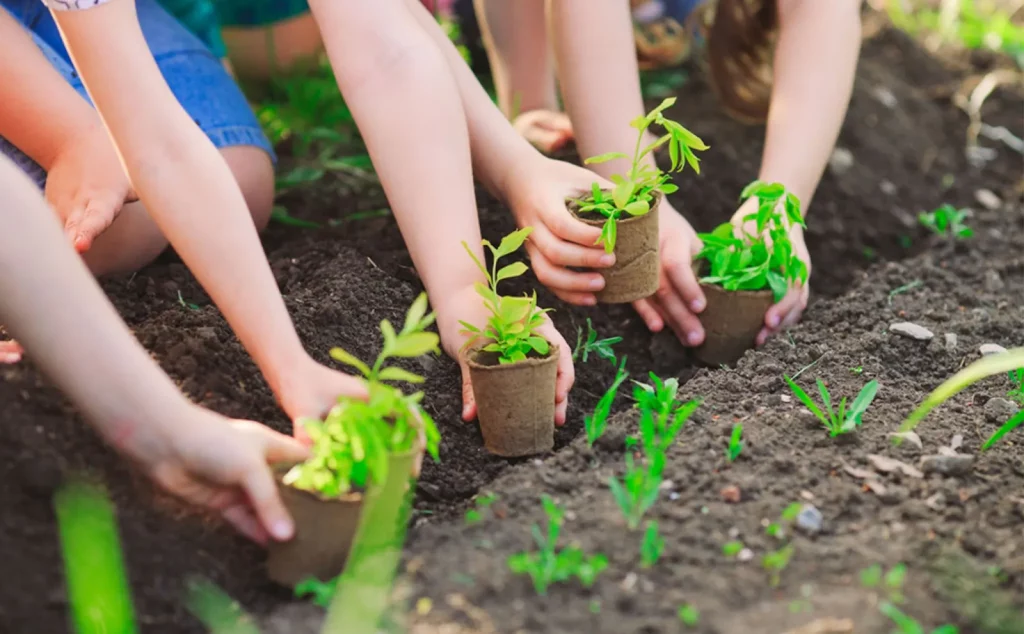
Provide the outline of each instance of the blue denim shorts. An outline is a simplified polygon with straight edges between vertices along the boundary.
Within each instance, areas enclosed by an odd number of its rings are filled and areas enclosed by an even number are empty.
[[[138,17],[143,33],[166,82],[179,102],[216,147],[253,146],[262,149],[275,161],[273,150],[256,117],[238,86],[219,61],[203,43],[172,17],[154,0],[136,0]],[[73,65],[52,16],[39,0],[0,0],[0,9],[5,9],[31,33],[36,44],[49,61],[83,98],[90,102],[86,90]],[[47,179],[43,168],[0,136],[0,152],[13,160],[42,187]]]

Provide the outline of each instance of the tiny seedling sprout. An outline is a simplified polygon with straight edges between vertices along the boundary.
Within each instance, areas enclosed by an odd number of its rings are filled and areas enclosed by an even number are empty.
[[[1024,406],[1024,367],[1020,367],[1008,372],[1012,387],[1007,393],[1007,397],[1015,401],[1022,406]]]
[[[833,408],[831,396],[828,389],[823,381],[818,378],[817,385],[825,408],[824,412],[805,391],[788,376],[783,377],[795,396],[820,420],[829,432],[831,437],[855,431],[862,422],[862,418],[877,394],[879,383],[875,380],[868,382],[861,390],[851,405],[847,409],[847,398],[843,397],[839,404],[837,410]]]
[[[677,615],[679,620],[687,627],[694,627],[699,623],[700,617],[699,610],[691,604],[687,603],[679,607]]]
[[[467,244],[463,243],[464,248],[487,280],[487,285],[477,282],[474,289],[482,298],[485,306],[491,315],[483,329],[460,320],[464,334],[472,335],[465,345],[470,345],[476,337],[482,337],[489,341],[482,349],[487,352],[498,353],[501,365],[525,360],[531,354],[546,356],[550,350],[550,343],[536,332],[545,322],[544,314],[550,309],[538,309],[536,295],[517,297],[501,297],[497,291],[498,283],[503,280],[520,276],[528,270],[528,266],[520,261],[498,268],[499,260],[519,249],[532,231],[532,227],[525,227],[506,236],[496,248],[486,239],[481,243],[492,252],[492,268],[488,270]]]
[[[665,542],[659,533],[658,524],[656,521],[649,521],[647,524],[641,544],[641,567],[646,568],[652,567],[660,558],[664,549]]]
[[[743,543],[739,541],[731,541],[723,544],[722,549],[723,554],[728,558],[735,558],[745,547]]]
[[[769,582],[770,586],[775,587],[779,585],[781,581],[781,574],[787,568],[795,550],[795,546],[791,543],[773,551],[766,553],[762,558],[762,566],[766,572],[770,575]]]
[[[882,602],[879,606],[880,612],[891,620],[897,629],[893,634],[928,634],[927,630],[916,620],[903,612],[890,602]],[[931,630],[931,634],[958,634],[959,630],[956,626],[948,624]]]
[[[557,551],[557,543],[564,521],[564,512],[550,497],[545,495],[541,499],[547,519],[547,533],[543,533],[538,525],[534,524],[531,531],[538,549],[536,552],[525,552],[512,555],[507,562],[511,571],[516,574],[528,574],[531,578],[538,594],[544,595],[552,584],[566,581],[574,577],[578,578],[584,587],[591,587],[598,576],[608,565],[607,557],[601,554],[586,556],[578,546],[573,545]]]
[[[657,499],[662,481],[665,462],[665,453],[658,450],[646,458],[646,465],[638,464],[634,458],[633,451],[628,451],[625,458],[626,470],[621,482],[615,477],[609,478],[609,486],[613,497],[623,514],[631,531],[638,528],[644,516]]]
[[[639,133],[629,172],[625,175],[611,175],[611,181],[616,185],[610,195],[602,190],[597,182],[593,183],[591,195],[581,201],[579,212],[599,214],[605,218],[597,245],[603,245],[607,253],[613,253],[617,239],[617,222],[625,216],[643,216],[650,212],[657,192],[668,194],[678,191],[678,187],[670,182],[671,176],[645,160],[649,155],[663,145],[668,144],[671,161],[671,172],[682,172],[688,164],[699,175],[699,161],[694,152],[709,149],[701,139],[678,123],[665,117],[663,112],[675,103],[677,99],[673,97],[664,100],[659,106],[646,115],[639,117],[629,124]],[[586,164],[591,165],[630,157],[620,152],[612,152],[586,159]],[[667,132],[644,148],[643,142],[651,125],[658,125]]]
[[[604,433],[614,400],[622,383],[628,378],[628,373],[625,369],[626,357],[623,357],[612,384],[598,402],[592,415],[585,415],[584,424],[588,445],[592,447],[595,443]]]
[[[772,537],[779,539],[785,538],[785,529],[790,526],[795,522],[803,507],[800,502],[794,502],[785,508],[780,516],[780,521],[770,523],[766,528],[766,534]]]
[[[329,607],[338,585],[338,577],[325,581],[312,577],[299,582],[294,588],[294,594],[296,598],[301,598],[309,596],[314,604],[325,609]]]
[[[919,214],[918,219],[920,224],[939,236],[961,240],[973,237],[973,230],[964,222],[968,214],[967,210],[959,210],[949,204],[945,204],[931,212],[923,212]]]
[[[597,340],[598,333],[593,327],[591,319],[586,318],[587,332],[586,337],[584,341],[583,329],[578,326],[577,343],[572,355],[573,361],[581,361],[586,364],[591,354],[608,361],[614,365],[617,361],[612,346],[621,342],[623,338],[618,336]]]
[[[472,525],[480,523],[484,518],[484,513],[492,504],[498,500],[498,495],[494,493],[486,493],[476,496],[474,507],[466,511],[464,520],[466,525]]]
[[[743,426],[741,423],[737,423],[733,428],[726,451],[726,457],[729,462],[734,462],[740,455],[744,446],[742,440]]]
[[[758,210],[743,218],[744,223],[753,223],[753,233],[737,228],[730,222],[720,225],[710,233],[698,234],[704,246],[695,259],[708,261],[709,273],[701,279],[702,283],[719,285],[728,291],[772,289],[777,303],[785,296],[791,286],[806,284],[809,272],[806,264],[797,253],[790,238],[790,229],[795,226],[805,227],[799,199],[781,184],[756,181],[746,187],[741,195],[741,201],[755,196],[758,200]]]

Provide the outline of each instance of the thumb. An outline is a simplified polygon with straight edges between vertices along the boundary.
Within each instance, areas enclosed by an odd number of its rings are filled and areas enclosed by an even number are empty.
[[[463,404],[462,417],[465,422],[469,422],[476,418],[477,414],[477,408],[474,395],[469,368],[467,364],[464,360],[460,360],[460,366],[462,374],[462,388]]]
[[[281,500],[276,483],[269,468],[264,464],[256,464],[245,474],[241,486],[261,524],[272,537],[279,541],[287,541],[294,535],[294,523]]]

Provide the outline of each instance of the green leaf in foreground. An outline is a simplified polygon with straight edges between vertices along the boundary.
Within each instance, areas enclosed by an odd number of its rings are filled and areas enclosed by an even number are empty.
[[[595,443],[604,433],[614,400],[622,383],[628,378],[628,373],[625,369],[626,357],[623,357],[612,384],[598,402],[592,415],[584,416],[584,424],[588,445],[592,447]]]
[[[259,630],[252,617],[245,612],[240,605],[216,585],[206,581],[189,581],[187,595],[186,604],[190,613],[206,627],[210,634],[259,634]]]

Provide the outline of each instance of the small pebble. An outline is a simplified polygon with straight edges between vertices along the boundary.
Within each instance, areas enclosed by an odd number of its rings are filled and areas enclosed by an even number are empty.
[[[811,534],[815,534],[821,531],[823,522],[823,517],[821,512],[814,506],[810,504],[804,504],[796,519],[796,523],[797,527]]]
[[[923,457],[921,461],[921,468],[926,473],[937,473],[942,475],[953,476],[963,475],[969,472],[974,462],[974,455],[956,454],[958,455],[933,455]]]
[[[754,558],[754,554],[752,550],[748,548],[743,548],[737,555],[737,560],[741,562],[749,562]]]
[[[734,485],[730,485],[723,488],[720,493],[723,500],[729,503],[738,503],[741,499],[741,493],[739,488]]]
[[[975,192],[975,198],[979,204],[990,210],[998,210],[1002,205],[1002,201],[995,193],[988,189],[980,189]]]
[[[891,196],[897,194],[897,188],[895,184],[890,181],[886,180],[882,180],[879,185],[880,189],[884,194]]]
[[[929,341],[934,337],[934,333],[920,325],[909,322],[898,322],[889,326],[889,331],[894,334],[920,341]]]
[[[993,423],[1001,424],[1017,413],[1019,409],[1015,403],[1005,398],[996,397],[988,400],[984,406],[984,413],[987,421]]]
[[[987,356],[996,354],[1000,354],[1006,352],[1006,348],[997,344],[991,343],[987,343],[979,346],[979,351],[982,356]]]
[[[958,335],[954,333],[947,333],[944,335],[945,341],[945,347],[946,351],[951,352],[955,352],[958,345]]]
[[[829,161],[829,165],[832,171],[837,175],[842,175],[849,171],[854,166],[854,158],[852,152],[846,148],[836,147],[831,154]]]
[[[891,109],[896,107],[898,100],[892,91],[888,88],[884,86],[876,86],[872,92],[874,97],[883,105],[887,108]]]
[[[1005,288],[1005,284],[1000,275],[997,271],[989,269],[985,272],[983,285],[986,291],[993,293],[1001,291]]]

